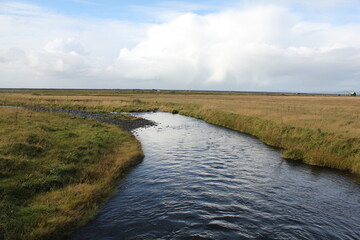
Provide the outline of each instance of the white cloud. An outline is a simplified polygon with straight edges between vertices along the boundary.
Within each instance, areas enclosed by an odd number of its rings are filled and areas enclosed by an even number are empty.
[[[102,78],[100,71],[104,72],[106,68],[116,57],[120,48],[126,46],[131,47],[143,37],[148,24],[134,23],[110,19],[84,18],[70,17],[55,13],[50,10],[34,5],[11,2],[0,3],[0,87],[100,87],[104,86],[111,87],[113,77]]]
[[[84,48],[81,43],[71,38],[63,39],[59,39],[59,38],[49,42],[44,46],[44,50],[49,53],[65,54],[78,55],[87,55],[87,51],[84,50]]]
[[[215,5],[207,4],[203,4],[186,2],[178,1],[160,1],[155,5],[146,6],[142,5],[132,5],[129,9],[134,12],[134,14],[142,17],[143,21],[158,22],[170,21],[177,17],[178,17],[185,13],[201,11],[213,11],[219,8]],[[223,6],[227,5],[222,2],[221,5]]]
[[[110,19],[83,18],[67,17],[37,6],[17,3],[0,3],[0,87],[62,87],[85,88],[158,88],[191,89],[297,91],[334,90],[359,89],[360,76],[360,23],[356,22],[345,24],[310,20],[290,8],[270,5],[247,5],[204,15],[193,13],[182,13],[175,11],[163,12],[167,19],[175,12],[175,16],[161,24],[147,24],[126,22]],[[204,5],[183,5],[182,9],[209,9]],[[161,7],[171,8],[171,4],[181,6],[177,1]]]
[[[336,26],[326,23],[319,23],[305,22],[297,15],[283,7],[265,6],[259,6],[239,11],[232,10],[203,16],[189,13],[182,15],[167,23],[155,25],[148,30],[148,37],[133,48],[125,48],[121,50],[115,66],[113,66],[123,78],[148,80],[158,87],[164,86],[168,88],[180,85],[184,88],[195,87],[246,90],[321,90],[336,89],[340,87],[356,87],[360,77],[360,24],[352,24]]]

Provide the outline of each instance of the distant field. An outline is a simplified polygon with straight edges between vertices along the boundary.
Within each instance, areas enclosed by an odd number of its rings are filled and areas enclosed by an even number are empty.
[[[270,145],[283,148],[283,157],[294,159],[298,159],[310,164],[341,169],[360,174],[360,97],[337,96],[262,94],[200,92],[112,91],[93,91],[87,90],[67,91],[63,90],[53,91],[40,90],[11,93],[0,93],[0,104],[7,105],[45,106],[50,107],[84,109],[91,111],[143,111],[157,109],[168,111],[176,110],[183,114],[205,120],[209,122],[253,135]]]

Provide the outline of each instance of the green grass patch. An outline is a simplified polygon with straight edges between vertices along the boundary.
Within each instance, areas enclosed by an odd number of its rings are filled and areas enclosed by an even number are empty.
[[[128,170],[132,166],[139,162],[143,157],[140,145],[131,134],[114,126],[99,123],[95,121],[72,117],[66,114],[46,113],[14,108],[0,108],[0,229],[0,239],[61,239],[74,229],[84,223],[96,213],[100,205],[112,191],[114,185]]]

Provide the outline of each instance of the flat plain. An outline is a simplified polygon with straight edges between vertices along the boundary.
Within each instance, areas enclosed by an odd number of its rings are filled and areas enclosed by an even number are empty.
[[[56,236],[60,238],[96,214],[96,210],[111,192],[112,188],[124,171],[142,156],[140,145],[131,135],[113,126],[57,113],[40,113],[30,109],[39,107],[83,110],[91,112],[109,112],[162,111],[177,113],[201,119],[210,123],[252,135],[269,145],[279,148],[284,158],[302,161],[307,164],[333,168],[343,170],[353,174],[355,181],[359,181],[360,167],[360,97],[322,95],[266,94],[178,91],[102,90],[0,90],[0,106],[13,106],[28,107],[29,109],[16,108],[0,108],[1,131],[0,152],[1,163],[0,182],[2,198],[2,210],[0,232],[7,239],[17,238],[24,239],[52,239]]]
[[[156,109],[170,112],[175,110],[182,114],[202,119],[208,122],[253,135],[269,145],[281,148],[285,158],[301,160],[309,164],[330,167],[344,170],[360,174],[360,97],[325,95],[270,94],[233,93],[219,92],[171,91],[152,91],[130,90],[126,91],[112,90],[30,90],[28,91],[2,91],[0,99],[0,105],[43,106],[53,108],[59,108],[82,109],[90,111],[106,112],[137,111],[148,111]]]

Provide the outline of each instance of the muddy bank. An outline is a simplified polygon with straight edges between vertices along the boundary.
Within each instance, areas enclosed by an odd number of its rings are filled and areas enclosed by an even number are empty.
[[[144,127],[155,126],[156,124],[155,122],[145,119],[141,118],[127,119],[122,119],[118,117],[122,113],[93,113],[85,111],[80,110],[66,109],[55,109],[39,107],[35,107],[33,108],[29,108],[27,109],[38,111],[52,112],[67,113],[73,116],[78,117],[89,119],[93,119],[98,121],[101,122],[115,125],[125,130],[130,131],[131,131],[137,128]]]

